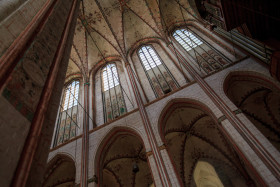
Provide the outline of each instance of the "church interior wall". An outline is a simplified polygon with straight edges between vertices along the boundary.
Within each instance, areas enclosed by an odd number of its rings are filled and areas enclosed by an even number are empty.
[[[36,40],[33,41],[33,45],[26,54],[25,58],[21,58],[21,62],[16,69],[9,74],[9,79],[6,83],[4,88],[2,85],[1,91],[6,90],[1,96],[1,115],[1,128],[3,128],[2,132],[4,133],[15,141],[12,145],[2,142],[1,148],[6,149],[1,156],[2,157],[1,178],[3,175],[3,185],[9,186],[15,173],[19,163],[19,158],[23,155],[27,155],[34,151],[35,153],[35,148],[31,151],[22,151],[27,147],[25,143],[30,135],[30,130],[31,122],[40,99],[41,94],[48,77],[48,73],[50,69],[50,65],[53,61],[55,50],[59,42],[55,36],[50,37],[49,33],[43,32],[38,32]],[[9,16],[1,22],[1,33],[0,35],[1,57],[4,52],[19,35],[30,21],[37,11],[41,8],[44,1],[27,1]],[[49,55],[44,58],[40,63],[35,65],[34,61],[28,60],[26,57],[34,55],[35,51],[41,46],[40,40],[44,39],[48,37],[49,41],[56,41],[48,44],[54,48],[49,51]],[[58,21],[62,22],[60,26],[56,28],[58,33],[62,34],[62,30],[66,20],[66,12],[60,12],[61,19]],[[29,74],[36,69],[40,69],[40,76],[36,78]],[[70,6],[60,3],[56,6],[63,9],[69,10]],[[49,21],[45,23],[44,28],[50,28],[53,22]],[[36,54],[42,54],[46,53],[46,50],[42,51],[38,50]],[[47,124],[50,116],[45,116],[46,120],[44,124]],[[29,139],[33,144],[35,138],[39,139],[39,136],[34,138],[33,143],[30,137]],[[57,11],[56,14],[52,14],[52,16],[58,16]],[[57,90],[53,89],[53,93],[57,93]],[[44,67],[39,68],[42,63]],[[19,54],[12,53],[14,56]],[[11,3],[6,1],[3,3]],[[13,45],[17,45],[16,41]],[[61,69],[61,73],[63,73],[63,69]],[[48,141],[52,139],[44,139]],[[27,157],[31,159],[31,155]],[[33,165],[30,161],[29,165]],[[38,139],[35,144],[39,142]],[[47,127],[51,128],[52,125]],[[13,50],[9,48],[10,51]]]
[[[225,84],[226,80],[230,75],[235,73],[239,73],[239,72],[249,76],[252,75],[265,79],[274,84],[279,86],[279,83],[269,77],[269,72],[268,70],[264,68],[262,64],[254,63],[254,59],[250,58],[247,58],[239,63],[215,74],[206,78],[205,79],[208,84],[213,88],[215,88],[216,93],[217,93],[231,110],[234,111],[238,110],[237,106],[227,97],[224,91]],[[271,144],[253,124],[247,117],[246,118],[242,112],[236,115],[241,119],[241,120],[250,130],[250,131],[258,140],[271,154],[274,158],[275,159],[279,161],[280,156],[279,153]]]
[[[0,56],[2,56],[6,50],[18,36],[27,26],[35,15],[40,9],[47,0],[11,0],[13,1],[8,0],[4,0],[0,2],[0,44],[1,42],[0,49]]]
[[[278,176],[279,172],[280,154],[270,141],[254,124],[245,114],[225,93],[225,88],[227,81],[232,75],[253,76],[265,80],[279,89],[280,85],[276,80],[272,79],[271,74],[266,66],[210,29],[206,25],[198,23],[193,15],[189,15],[188,19],[177,23],[176,16],[166,26],[170,34],[160,32],[159,22],[153,15],[146,2],[151,18],[146,15],[139,17],[127,6],[125,1],[116,4],[121,10],[126,20],[134,16],[138,23],[144,24],[148,33],[134,33],[128,26],[137,26],[121,23],[127,26],[127,33],[121,31],[123,43],[119,44],[120,36],[116,37],[114,32],[108,33],[108,37],[95,31],[86,32],[85,19],[92,21],[94,31],[97,21],[102,28],[101,20],[105,22],[104,16],[95,12],[97,16],[101,16],[100,20],[90,20],[94,16],[89,14],[88,18],[79,16],[77,27],[66,36],[64,28],[75,25],[75,21],[71,20],[71,14],[76,20],[79,7],[66,1],[44,0],[0,0],[0,57],[5,56],[22,35],[33,34],[32,45],[20,48],[22,54],[17,54],[21,65],[10,66],[11,71],[0,87],[1,92],[0,101],[0,118],[1,146],[0,163],[1,167],[0,176],[1,186],[8,186],[12,184],[13,178],[21,176],[21,168],[25,163],[18,160],[32,156],[31,160],[26,159],[29,174],[25,180],[26,184],[33,184],[31,176],[38,176],[34,183],[38,182],[43,170],[37,173],[47,156],[46,149],[51,141],[50,151],[47,160],[49,165],[53,164],[54,160],[63,158],[75,165],[75,181],[71,181],[71,185],[79,185],[83,176],[82,163],[86,160],[88,175],[88,187],[98,187],[95,177],[99,177],[100,161],[104,150],[109,147],[110,138],[120,132],[129,135],[134,135],[142,141],[144,153],[152,178],[152,182],[149,186],[162,186],[165,181],[171,186],[183,186],[182,180],[162,133],[164,113],[169,111],[171,105],[176,102],[203,103],[199,109],[210,116],[224,135],[252,179],[263,182],[255,186],[276,186],[280,185]],[[172,36],[171,32],[178,28],[186,28],[186,26],[208,43],[217,50],[220,55],[228,58],[231,62],[209,73],[199,67],[197,60],[192,59],[186,51]],[[75,137],[55,147],[55,136],[59,127],[53,123],[55,116],[60,116],[57,111],[59,96],[67,70],[67,75],[62,92],[64,93],[68,84],[75,80],[79,80],[78,118]],[[145,45],[151,45],[160,57],[178,84],[178,88],[157,98],[137,52],[140,47]],[[126,109],[126,113],[106,122],[104,111],[104,103],[102,95],[102,69],[106,64],[112,62],[116,65]],[[72,43],[72,32],[76,32],[74,42],[80,41],[77,48],[82,46],[87,49],[76,49],[76,59],[71,58],[76,67],[70,76],[67,67],[70,50]],[[27,63],[32,63],[27,67],[39,68],[41,81],[33,73],[33,69],[25,69]],[[84,123],[89,126],[89,137],[83,142],[85,135]],[[173,3],[166,0],[156,4],[162,8]],[[83,146],[88,143],[88,159],[85,160]],[[36,20],[40,13],[49,13],[43,22],[41,18]],[[172,45],[182,54],[179,58],[172,50]],[[37,34],[31,30],[25,32],[30,26],[34,29],[40,29]],[[213,169],[212,163],[207,163],[209,174]],[[175,12],[166,9],[166,15],[171,16]],[[92,35],[101,40],[96,45]],[[29,142],[34,143],[34,149],[30,151]],[[119,59],[105,61],[102,51],[106,53],[106,59]],[[192,187],[198,175],[192,177]],[[46,110],[44,114],[39,115],[42,107]],[[33,114],[39,121],[33,123]],[[42,60],[35,59],[35,56],[43,56]],[[100,2],[101,7],[106,5],[106,1]],[[89,105],[88,110],[86,114],[84,105]],[[136,80],[136,88],[134,87],[132,77]],[[148,132],[147,126],[151,126],[151,132]],[[151,24],[145,19],[153,19]],[[95,50],[103,42],[100,50]],[[57,61],[57,71],[53,70]],[[89,95],[87,100],[87,88],[89,88]],[[55,9],[50,8],[53,2]],[[109,24],[106,19],[106,30]],[[139,98],[136,89],[141,93]],[[236,184],[244,184],[237,180]],[[131,76],[129,66],[133,71]],[[49,136],[53,130],[53,137]],[[89,7],[94,6],[88,2]],[[131,48],[126,50],[126,45]],[[79,2],[75,0],[70,2]]]
[[[9,140],[9,148],[5,150],[5,152],[0,156],[1,158],[0,165],[1,163],[1,176],[0,181],[5,181],[5,184],[2,185],[8,185],[12,179],[12,175],[16,169],[17,161],[19,160],[21,151],[22,151],[24,145],[24,141],[27,137],[30,126],[30,122],[25,118],[17,111],[13,107],[2,95],[0,98],[0,113],[4,115],[0,117],[0,128],[1,132],[4,132],[0,144],[1,147],[7,147],[7,144],[5,140]]]
[[[162,110],[168,103],[174,99],[190,99],[198,101],[205,104],[215,115],[217,119],[221,118],[223,114],[215,105],[208,96],[204,92],[197,83],[196,83],[186,86],[175,92],[151,103],[146,105],[146,109],[157,141],[158,146],[164,145],[158,129],[159,118]],[[93,163],[88,176],[94,176],[94,163],[96,151],[100,145],[100,141],[106,137],[111,130],[115,127],[131,128],[138,132],[143,140],[146,141],[147,137],[145,137],[144,128],[138,111],[129,114],[114,121],[100,126],[97,130],[93,130],[90,135],[90,156],[89,162]],[[267,70],[264,70],[263,66],[256,63],[250,57],[244,60],[212,75],[206,77],[205,80],[218,94],[233,111],[237,109],[227,97],[224,93],[223,88],[224,81],[230,72],[235,71],[248,71],[261,72],[266,75],[268,74]],[[266,178],[267,182],[272,183],[276,181],[264,164],[260,164],[260,159],[240,135],[236,131],[228,120],[222,121],[222,125],[234,141],[234,142],[242,151],[253,166],[257,169],[261,176],[265,179],[265,176],[271,176]],[[71,152],[76,141],[71,142],[72,146],[63,146],[57,150],[53,151],[50,155],[57,154],[63,150],[63,152]],[[236,115],[251,129],[253,133],[258,130],[247,120],[245,123],[246,117],[240,117],[241,114]],[[255,134],[265,147],[269,144],[266,140],[263,144],[264,137],[259,136],[258,132]],[[277,158],[279,159],[279,153],[275,154],[275,148],[272,148],[270,152]],[[165,165],[170,168],[172,164],[169,159],[166,158]],[[160,152],[165,159],[168,155],[165,149]],[[175,175],[175,172],[170,171],[170,176]],[[145,142],[145,146],[149,147],[149,143]],[[151,165],[154,159],[148,159],[151,160]],[[150,148],[146,148],[148,153],[149,149]],[[156,171],[152,171],[153,175]]]

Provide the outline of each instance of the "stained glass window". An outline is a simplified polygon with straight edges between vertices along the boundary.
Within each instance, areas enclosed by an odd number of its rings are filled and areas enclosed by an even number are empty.
[[[177,30],[173,33],[174,38],[180,43],[180,45],[184,47],[184,49],[188,51],[204,43],[191,33],[189,32],[185,29],[179,29]]]
[[[102,78],[102,94],[103,100],[104,118],[105,122],[112,120],[126,113],[126,110],[125,103],[120,82],[119,83],[119,78],[117,70],[115,63],[110,63],[103,68],[101,72]]]
[[[118,75],[117,73],[116,66],[113,64],[108,64],[103,70],[103,75],[102,73],[103,79],[103,87],[104,91],[106,91],[118,85],[119,85]]]
[[[75,80],[77,81],[74,81],[69,85],[67,87],[65,91],[66,91],[64,101],[63,110],[66,110],[72,107],[77,105],[78,97],[79,85],[79,81]]]
[[[65,88],[64,93],[62,99],[61,106],[57,121],[57,127],[55,139],[54,144],[54,146],[56,146],[67,141],[76,136],[77,119],[78,115],[78,104],[79,90],[79,86],[80,82],[78,80],[74,80],[66,87]]]
[[[147,45],[141,47],[138,52],[139,57],[141,61],[146,74],[157,97],[159,97],[171,91],[177,89],[178,85],[173,77],[154,49],[151,45]]]
[[[203,40],[195,33],[189,29],[181,28],[183,29],[177,29],[173,34],[174,39],[183,47],[186,52],[199,66],[200,70],[202,69],[207,74],[211,73],[217,70],[222,69],[222,67],[227,65],[230,60],[228,59],[220,52],[207,42],[203,42]]]

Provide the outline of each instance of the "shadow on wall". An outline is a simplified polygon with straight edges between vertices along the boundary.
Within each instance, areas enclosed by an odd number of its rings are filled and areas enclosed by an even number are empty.
[[[280,92],[279,85],[276,85],[267,79],[253,75],[247,74],[244,72],[237,72],[229,75],[226,79],[224,85],[224,89],[226,94],[229,98],[246,116],[255,126],[275,147],[279,152],[280,148],[280,117],[279,113],[280,99]]]
[[[44,177],[42,185],[43,187],[54,186],[75,186],[75,180],[76,170],[74,161],[69,157],[65,155],[57,155],[48,163],[46,171]]]

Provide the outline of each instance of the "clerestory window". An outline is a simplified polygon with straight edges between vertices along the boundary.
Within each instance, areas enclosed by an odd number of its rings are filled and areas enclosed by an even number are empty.
[[[174,39],[181,45],[194,62],[196,62],[199,67],[200,71],[202,68],[206,74],[214,72],[216,70],[222,69],[222,67],[227,65],[227,64],[232,61],[226,57],[220,52],[207,42],[203,42],[203,40],[194,32],[189,29],[183,28],[174,31],[173,34]]]
[[[138,52],[139,57],[142,63],[144,70],[157,97],[159,97],[170,92],[170,91],[175,90],[178,86],[177,82],[175,80],[170,72],[154,49],[151,45],[147,45],[141,47]]]
[[[68,85],[65,91],[66,92],[64,98],[63,110],[66,110],[72,108],[72,107],[77,105],[78,101],[79,84],[79,81],[76,80],[72,82],[72,83]]]
[[[173,34],[173,36],[186,51],[190,51],[191,49],[196,47],[204,43],[200,40],[190,32],[185,29],[177,29]]]
[[[103,68],[101,72],[102,78],[102,92],[103,102],[104,118],[105,122],[112,120],[126,113],[125,101],[123,96],[121,84],[120,84],[118,72],[115,63],[110,63]]]
[[[80,82],[77,80],[75,80],[66,86],[63,95],[61,103],[60,111],[58,117],[56,125],[57,125],[56,135],[55,137],[54,146],[56,146],[67,141],[76,136],[77,119],[78,115],[78,108],[79,90],[79,86]]]

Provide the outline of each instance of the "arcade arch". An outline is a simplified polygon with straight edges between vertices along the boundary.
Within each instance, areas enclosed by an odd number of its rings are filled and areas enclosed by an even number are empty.
[[[225,138],[222,132],[217,125],[217,120],[212,115],[207,108],[202,105],[192,101],[186,101],[182,100],[173,102],[164,109],[159,120],[159,130],[178,176],[181,180],[182,186],[200,186],[198,181],[200,181],[201,175],[205,175],[203,183],[206,184],[212,184],[217,186],[243,186],[254,185],[252,181],[236,153]]]
[[[128,129],[113,129],[107,136],[103,142],[100,146],[99,151],[97,151],[96,166],[96,171],[98,178],[98,186],[119,186],[123,187],[128,186],[153,186],[153,178],[151,174],[145,147],[143,141],[137,134],[132,131]]]
[[[234,72],[229,75],[226,79],[224,83],[224,89],[225,93],[228,97],[246,116],[255,126],[270,142],[279,152],[280,148],[280,116],[279,112],[280,100],[280,89],[279,85],[276,85],[267,79],[259,76],[253,75],[249,73],[243,72]]]
[[[76,170],[75,163],[70,157],[65,155],[61,154],[57,155],[48,163],[43,182],[42,186],[45,187],[50,187],[48,186],[55,187],[60,187],[75,186],[75,180]]]

